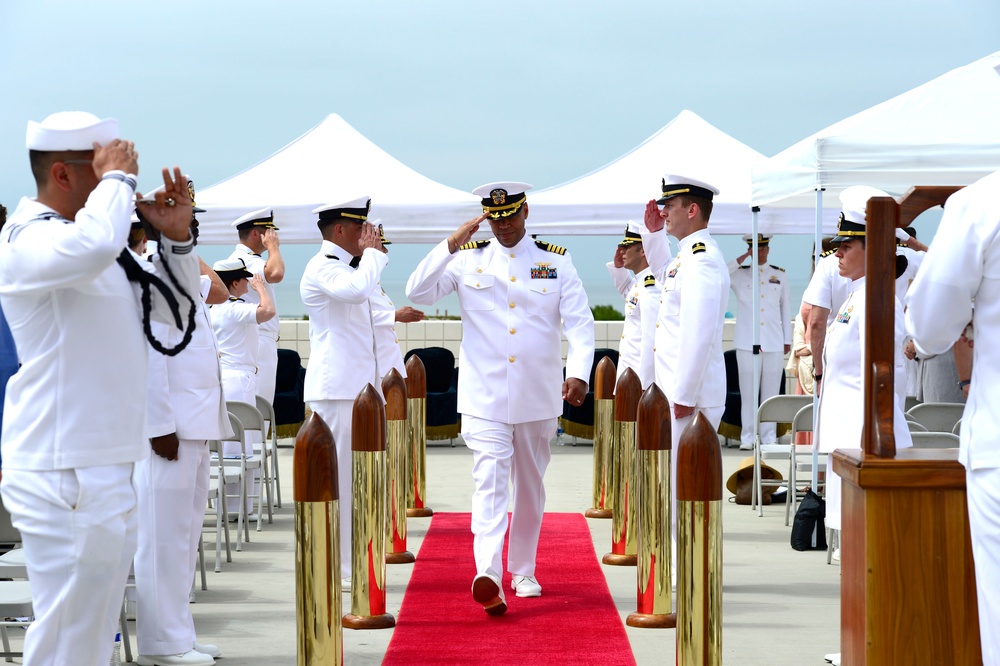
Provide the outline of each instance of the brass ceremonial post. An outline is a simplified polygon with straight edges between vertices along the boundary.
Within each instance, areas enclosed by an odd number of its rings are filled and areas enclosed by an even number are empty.
[[[678,542],[676,662],[680,666],[700,666],[722,664],[722,471],[721,450],[716,432],[701,412],[697,412],[680,437],[677,452],[677,520]]]
[[[958,187],[912,187],[899,205],[889,197],[871,198],[866,211],[866,335],[864,426],[860,450],[836,450],[833,455],[834,470],[841,476],[843,492],[841,555],[841,663],[861,666],[901,663],[982,664],[977,599],[966,494],[966,471],[957,458],[957,449],[896,449],[893,427],[895,288],[894,262],[895,228],[908,225],[921,211],[944,202]]]
[[[351,613],[343,616],[343,627],[351,629],[376,629],[394,627],[395,618],[386,612],[386,591],[385,542],[387,530],[387,495],[385,433],[385,410],[381,399],[373,386],[368,383],[355,400],[352,417],[353,507],[352,536],[352,597]]]
[[[331,431],[319,415],[313,413],[297,433],[293,455],[293,492],[295,507],[297,660],[298,666],[343,665],[343,642],[341,620],[341,591],[339,551],[340,542],[338,474],[337,456]]]
[[[425,505],[426,494],[426,371],[421,359],[414,353],[406,362],[406,373],[407,408],[413,479],[408,489],[407,510],[407,517],[428,517],[433,515],[433,510]]]
[[[636,420],[641,391],[641,383],[636,373],[630,367],[619,378],[615,393],[615,459],[609,459],[609,474],[612,478],[608,488],[615,491],[612,497],[612,552],[604,555],[602,562],[608,565],[635,566],[637,561],[636,516],[636,449]]]
[[[586,510],[585,515],[589,518],[611,518],[610,499],[608,495],[608,466],[614,427],[614,395],[616,367],[610,357],[604,356],[598,363],[595,373],[594,400],[593,479],[593,507]]]
[[[394,368],[383,378],[382,387],[385,398],[388,496],[387,545],[386,564],[411,563],[415,561],[414,555],[407,550],[406,504],[412,476],[410,448],[407,436],[407,396],[405,383],[401,374]]]
[[[671,424],[668,400],[654,382],[644,393],[638,405],[637,422],[637,509],[638,515],[637,610],[625,619],[628,626],[647,628],[670,628],[676,626],[677,616],[672,610],[671,517]]]

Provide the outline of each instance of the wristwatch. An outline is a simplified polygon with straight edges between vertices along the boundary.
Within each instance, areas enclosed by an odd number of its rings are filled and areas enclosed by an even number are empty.
[[[958,382],[958,388],[961,390],[970,385],[971,384],[971,380],[962,380]]]

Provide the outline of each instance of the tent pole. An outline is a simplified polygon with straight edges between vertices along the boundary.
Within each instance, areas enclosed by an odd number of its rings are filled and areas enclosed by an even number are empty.
[[[752,295],[753,311],[752,325],[753,393],[755,446],[758,450],[761,445],[759,430],[759,416],[761,360],[760,353],[760,317],[759,306],[760,302],[758,252],[758,219],[759,207],[753,205],[752,212],[751,255],[752,277]],[[763,517],[762,497],[757,497],[758,516]],[[757,487],[755,481],[754,490]]]
[[[817,443],[819,409],[818,404],[818,388],[814,381],[813,404],[813,437],[812,458],[811,489],[818,494],[819,474],[818,470],[819,458]],[[823,193],[825,188],[817,187],[815,191],[815,230],[814,253],[814,272],[822,251],[822,226],[823,204]],[[817,541],[817,534],[815,530],[812,536],[812,544],[815,548]],[[833,308],[839,308],[838,304],[834,304]],[[827,469],[827,479],[830,473]]]

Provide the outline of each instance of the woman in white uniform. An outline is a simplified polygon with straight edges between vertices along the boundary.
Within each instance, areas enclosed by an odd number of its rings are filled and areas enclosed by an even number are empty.
[[[223,392],[226,401],[241,401],[252,405],[256,403],[256,382],[259,324],[273,318],[277,312],[262,278],[249,272],[241,258],[216,261],[213,268],[231,294],[227,302],[211,306],[212,327],[218,344]],[[223,456],[238,456],[242,453],[240,443],[226,440],[223,444]],[[260,298],[260,303],[249,303],[240,298],[248,292],[249,288],[253,288]],[[238,484],[227,484],[227,497],[235,498],[238,494]],[[252,502],[248,496],[247,503],[247,516],[252,520]],[[255,487],[259,480],[253,479]]]
[[[850,293],[827,331],[823,357],[823,376],[816,375],[816,385],[820,392],[817,436],[819,451],[828,454],[826,494],[826,527],[841,530],[841,478],[833,471],[832,452],[836,449],[860,449],[864,418],[865,303],[866,297],[866,205],[870,197],[890,195],[865,185],[846,188],[841,195],[842,213],[837,236],[832,240],[839,245],[837,253],[840,275],[851,279]],[[897,449],[913,446],[902,408],[905,400],[906,380],[902,350],[905,333],[902,303],[895,298],[895,316],[894,431]],[[840,653],[827,655],[827,660],[838,664]]]

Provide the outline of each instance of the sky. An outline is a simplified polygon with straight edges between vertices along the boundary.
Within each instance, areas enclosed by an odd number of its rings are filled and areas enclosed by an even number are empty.
[[[616,2],[429,0],[424,2],[309,0],[266,2],[259,0],[154,3],[99,0],[1,0],[0,9],[0,202],[12,210],[21,196],[35,194],[24,146],[25,124],[61,110],[84,110],[119,119],[122,135],[135,141],[140,155],[140,190],[156,186],[160,167],[179,164],[203,188],[259,162],[334,112],[394,157],[434,180],[465,190],[496,180],[521,180],[545,188],[577,177],[620,157],[686,109],[768,156],[828,125],[1000,49],[1000,4],[994,0],[842,0],[836,4],[787,0],[620,1]],[[557,237],[570,250],[594,305],[618,302],[604,267],[617,238]],[[770,261],[788,268],[796,304],[808,277],[811,240],[785,238],[773,243]],[[288,274],[277,292],[281,315],[303,314],[297,295],[298,276],[315,247],[284,245]],[[400,306],[405,279],[429,247],[394,245],[382,284]],[[721,238],[720,245],[729,258],[743,252],[738,238]],[[203,246],[200,253],[209,261],[228,255],[228,247]],[[933,231],[933,221],[917,228],[926,240]],[[649,174],[652,195],[662,174]],[[456,300],[445,300],[438,307],[456,309]]]

